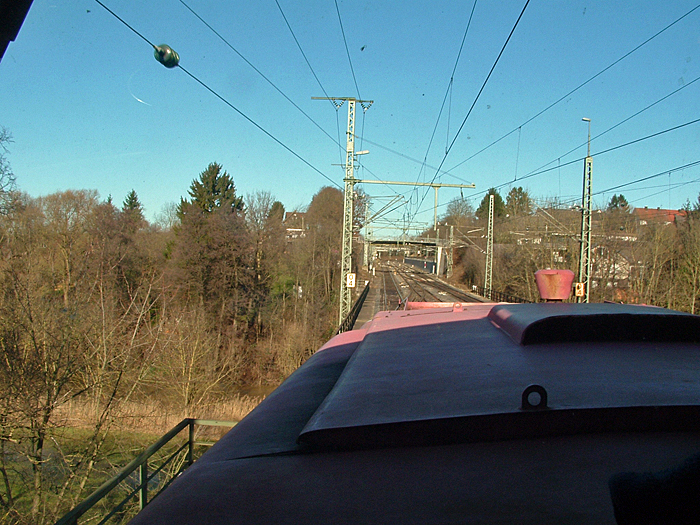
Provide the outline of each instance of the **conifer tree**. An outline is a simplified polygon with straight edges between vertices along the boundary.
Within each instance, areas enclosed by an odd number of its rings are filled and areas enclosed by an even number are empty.
[[[489,210],[489,196],[493,194],[494,196],[494,217],[502,217],[506,215],[506,207],[502,197],[495,188],[490,188],[482,200],[476,212],[477,219],[487,219]]]
[[[189,201],[182,198],[178,210],[178,216],[181,220],[188,213],[188,209],[191,205],[204,212],[209,213],[219,210],[231,212],[243,210],[243,198],[236,195],[236,189],[232,178],[219,163],[211,163],[192,183],[188,192],[190,197]]]
[[[209,322],[223,332],[233,319],[245,316],[252,283],[251,258],[254,246],[249,237],[243,213],[243,199],[237,196],[233,179],[216,163],[212,163],[192,183],[188,192],[191,199],[181,199],[177,212],[180,223],[175,229],[176,237],[173,253],[173,262],[180,268],[182,283],[188,295],[207,310]]]

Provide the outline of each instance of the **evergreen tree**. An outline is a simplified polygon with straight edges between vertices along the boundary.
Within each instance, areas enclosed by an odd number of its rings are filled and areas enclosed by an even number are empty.
[[[243,198],[237,196],[233,179],[216,163],[212,163],[192,183],[189,190],[190,200],[182,199],[177,211],[180,224],[175,228],[176,240],[172,251],[173,262],[181,269],[180,278],[187,294],[207,310],[210,326],[216,326],[220,334],[236,317],[245,317],[251,295],[253,242],[250,238],[243,213]]]
[[[285,209],[283,204],[279,201],[274,201],[269,211],[268,217],[268,221],[279,223],[283,221],[285,213]]]
[[[243,198],[236,196],[236,189],[232,178],[219,163],[212,163],[200,174],[199,178],[193,181],[188,192],[191,200],[182,199],[178,209],[178,217],[182,220],[183,216],[188,213],[188,209],[192,206],[203,212],[210,213],[219,210],[226,212],[243,211]]]
[[[506,198],[506,212],[511,215],[516,216],[529,214],[532,206],[532,201],[527,191],[520,187],[514,187],[509,192]]]
[[[143,209],[136,192],[133,188],[127,195],[122,205],[122,211],[136,211],[142,214]],[[111,195],[110,198],[111,201]]]
[[[477,218],[482,219],[488,219],[489,207],[489,196],[494,194],[494,217],[502,217],[506,215],[506,206],[501,196],[495,188],[490,188],[482,200],[476,211]]]
[[[127,195],[122,205],[122,212],[132,220],[135,222],[140,222],[144,220],[143,207],[139,200],[138,196],[135,190],[132,189]]]
[[[122,231],[126,237],[123,241],[130,242],[134,240],[130,238],[146,224],[143,212],[143,208],[139,200],[136,192],[132,189],[127,195],[122,205],[120,217],[120,223],[122,226]],[[111,207],[111,200],[107,204]]]
[[[608,210],[611,211],[615,210],[622,211],[629,211],[629,206],[628,202],[624,196],[621,194],[619,195],[613,195],[608,205]]]

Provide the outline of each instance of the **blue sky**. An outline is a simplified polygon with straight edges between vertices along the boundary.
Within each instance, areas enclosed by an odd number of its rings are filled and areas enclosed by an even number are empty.
[[[276,86],[266,81],[177,0],[102,1],[153,44],[167,43],[181,55],[181,65],[292,151],[295,156],[179,69],[167,69],[154,60],[152,47],[92,0],[35,0],[21,30],[0,63],[0,123],[15,136],[8,157],[20,189],[34,196],[70,189],[93,189],[120,204],[131,189],[136,190],[150,220],[168,203],[176,202],[211,161],[220,163],[232,176],[241,195],[268,190],[290,210],[306,205],[321,187],[341,181],[348,107],[310,99],[318,96],[356,97],[375,101],[367,113],[357,112],[356,148],[369,150],[356,177],[370,179],[476,184],[476,189],[461,192],[477,205],[487,188],[499,185],[504,196],[512,185],[526,187],[534,197],[580,201],[583,164],[575,161],[586,155],[587,125],[581,117],[591,118],[593,154],[700,118],[700,47],[700,8],[534,119],[530,119],[697,6],[697,1],[531,1],[467,120],[463,122],[526,1],[478,1],[460,57],[456,63],[473,1],[337,1],[348,47],[346,51],[334,0],[262,0],[254,2],[184,1]],[[596,195],[593,202],[601,206],[615,193],[623,193],[634,206],[677,208],[700,193],[700,166],[664,173],[700,160],[700,122],[594,157],[593,192],[664,172],[643,183]],[[390,195],[403,194],[409,204],[391,215],[396,224],[409,217],[418,229],[433,219],[433,190],[364,185],[378,210]],[[441,208],[460,194],[460,190],[444,189],[439,192]],[[283,18],[283,12],[321,84],[314,77]],[[666,99],[624,123],[619,123],[668,95]],[[279,89],[307,114],[303,114],[278,92]],[[454,68],[452,86],[438,120]],[[544,167],[552,170],[530,177]]]

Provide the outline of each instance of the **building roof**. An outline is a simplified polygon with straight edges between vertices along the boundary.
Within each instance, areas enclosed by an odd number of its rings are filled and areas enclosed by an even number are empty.
[[[648,223],[655,223],[668,224],[673,223],[678,219],[685,219],[687,216],[687,212],[683,210],[662,209],[658,208],[654,209],[646,208],[635,208],[633,212],[637,217],[640,222],[645,221]]]

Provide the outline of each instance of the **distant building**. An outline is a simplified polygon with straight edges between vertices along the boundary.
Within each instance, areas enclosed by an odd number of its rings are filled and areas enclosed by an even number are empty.
[[[644,208],[635,208],[633,214],[636,218],[639,226],[643,226],[653,224],[668,225],[687,220],[687,212],[683,210],[659,209],[661,208],[651,209],[646,207]]]
[[[298,238],[302,238],[306,236],[306,232],[308,228],[308,223],[306,219],[307,214],[304,212],[293,211],[291,212],[286,212],[283,222],[285,226],[286,230],[285,236],[287,241],[290,242]]]

